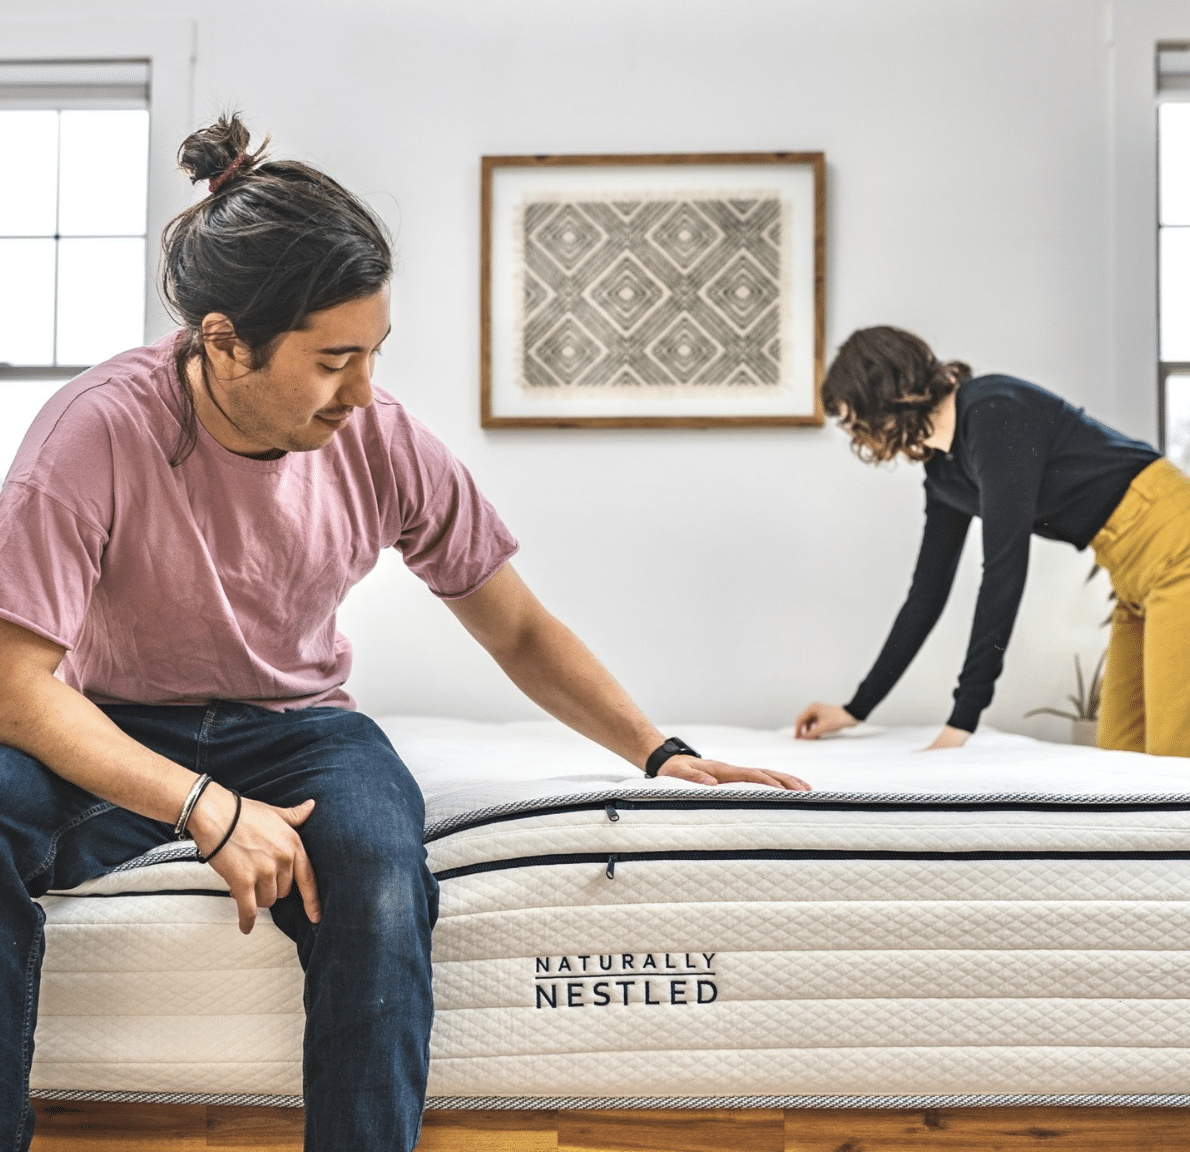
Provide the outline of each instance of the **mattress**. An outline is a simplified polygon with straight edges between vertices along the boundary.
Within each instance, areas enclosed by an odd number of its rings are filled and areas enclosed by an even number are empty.
[[[426,849],[443,894],[434,941],[435,1019],[429,1089],[431,1107],[891,1106],[1050,1102],[1190,1104],[1190,762],[1058,745],[982,730],[963,749],[921,753],[933,730],[861,727],[831,741],[793,742],[789,732],[674,724],[695,747],[726,760],[794,772],[815,786],[808,794],[737,785],[708,788],[663,778],[650,782],[610,754],[550,722],[497,725],[422,718],[380,720],[427,796]],[[301,974],[289,943],[266,917],[244,938],[222,880],[185,845],[170,845],[79,888],[46,896],[46,953],[32,1086],[38,1097],[300,1104]]]

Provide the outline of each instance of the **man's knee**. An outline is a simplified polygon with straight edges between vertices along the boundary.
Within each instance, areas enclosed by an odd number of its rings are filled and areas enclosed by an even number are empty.
[[[385,839],[371,837],[359,843],[357,852],[334,868],[325,868],[317,875],[323,911],[320,932],[344,933],[366,950],[377,947],[394,956],[414,958],[428,952],[429,932],[437,918],[438,884],[427,867],[423,846],[395,838]]]
[[[321,888],[349,891],[354,899],[365,901],[372,898],[405,904],[434,886],[427,869],[424,842],[424,805],[419,788],[397,757],[390,752],[392,762],[383,771],[366,772],[346,794],[340,789],[319,799],[301,834]]]
[[[360,850],[373,839],[386,848],[395,843],[422,843],[426,807],[418,784],[378,726],[366,716],[350,712],[338,723],[326,766],[315,774],[320,786],[315,815],[308,822],[311,833],[319,825],[348,845]]]

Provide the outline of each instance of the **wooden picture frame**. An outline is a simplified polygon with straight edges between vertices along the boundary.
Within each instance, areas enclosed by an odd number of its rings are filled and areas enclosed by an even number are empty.
[[[481,203],[481,422],[484,428],[579,427],[733,427],[822,425],[819,391],[824,363],[825,166],[823,152],[744,153],[482,157]]]

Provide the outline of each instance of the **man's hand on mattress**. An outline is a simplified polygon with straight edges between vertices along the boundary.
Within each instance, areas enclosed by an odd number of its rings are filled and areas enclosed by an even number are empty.
[[[803,710],[797,717],[794,727],[795,739],[817,739],[843,729],[855,726],[860,722],[840,706],[821,702],[814,702]]]
[[[970,736],[969,732],[946,725],[932,743],[922,750],[933,750],[962,747]]]
[[[811,790],[811,786],[797,777],[781,772],[739,767],[717,761],[680,755],[669,757],[658,771],[658,776],[670,776],[707,785],[738,782],[747,782],[787,790]]]
[[[229,840],[210,860],[211,867],[226,880],[238,909],[240,931],[246,934],[253,929],[259,909],[270,907],[278,900],[288,895],[296,883],[309,920],[317,923],[321,915],[315,875],[297,830],[315,809],[313,799],[291,808],[281,808],[243,797],[240,817]],[[227,790],[212,784],[203,794],[187,828],[205,857],[219,845],[235,817],[235,797]]]

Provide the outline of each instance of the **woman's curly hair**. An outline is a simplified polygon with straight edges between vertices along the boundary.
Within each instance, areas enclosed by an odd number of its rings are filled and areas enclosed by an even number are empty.
[[[866,462],[887,462],[900,454],[918,462],[929,458],[933,450],[923,443],[933,431],[932,414],[939,403],[972,374],[969,366],[961,361],[940,362],[926,343],[912,333],[890,326],[878,326],[855,331],[841,346],[823,381],[821,392],[825,413],[838,418],[851,437],[853,450]]]

